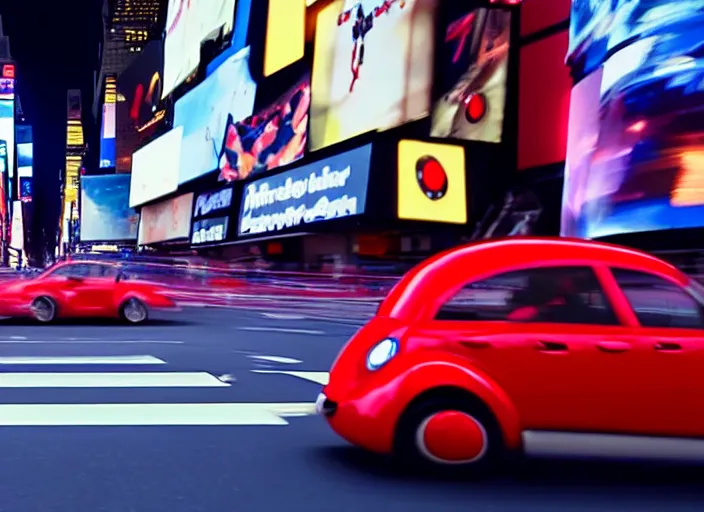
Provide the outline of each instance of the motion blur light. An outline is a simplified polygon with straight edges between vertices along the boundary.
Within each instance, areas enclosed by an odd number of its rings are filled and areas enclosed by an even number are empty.
[[[446,195],[448,188],[448,179],[447,174],[441,163],[434,157],[427,155],[420,158],[416,164],[416,176],[419,186],[424,194],[431,200],[438,200]]]
[[[486,97],[481,93],[471,93],[465,100],[465,116],[468,122],[472,124],[475,124],[482,120],[486,113],[487,105]]]

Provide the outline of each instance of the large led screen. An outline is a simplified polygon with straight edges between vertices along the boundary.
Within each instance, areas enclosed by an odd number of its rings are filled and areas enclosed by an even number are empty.
[[[247,184],[241,204],[238,230],[240,235],[251,235],[276,232],[309,224],[363,214],[365,212],[372,146],[368,145],[310,164]]]
[[[101,130],[100,149],[100,168],[109,168],[115,166],[116,150],[116,103],[105,103],[103,106],[103,113]]]
[[[130,175],[116,174],[115,175],[81,176],[81,199],[80,203],[81,213],[80,238],[82,242],[124,241],[136,240],[139,220],[139,214],[129,206]]]
[[[226,132],[229,126],[252,115],[257,87],[251,76],[249,68],[250,48],[245,48],[228,59],[199,85],[175,103],[174,125],[183,127],[182,157],[179,174],[179,183],[184,183],[218,168],[219,157],[222,151]]]
[[[153,134],[166,113],[164,109],[160,108],[162,79],[163,57],[163,46],[161,41],[152,41],[146,45],[140,54],[124,72],[120,73],[117,84],[116,124],[119,135],[116,139],[116,160],[115,165],[117,173],[130,172],[132,155],[144,140]]]
[[[609,1],[589,0],[573,0],[570,21],[570,41],[568,55],[573,59],[584,57],[586,69],[591,70],[601,64],[606,54],[623,44],[648,35],[664,26],[701,15],[704,10],[704,0],[684,0],[680,1],[658,0],[613,0]]]
[[[319,12],[316,25],[316,37],[313,67],[310,148],[316,150],[372,130],[390,128],[429,114],[431,104],[431,89],[434,72],[434,30],[437,0],[337,0]]]
[[[5,224],[7,217],[8,202],[10,197],[7,187],[9,183],[7,173],[8,169],[7,152],[7,145],[4,141],[0,140],[0,240],[5,239],[7,231],[5,228]]]
[[[183,131],[183,127],[176,127],[148,144],[134,153],[132,163],[129,207],[135,207],[154,200],[177,190],[178,186],[178,172],[181,159],[181,148]]]
[[[142,207],[138,236],[138,245],[145,245],[175,240],[189,237],[192,207],[194,194],[190,193],[152,205]]]
[[[217,37],[219,33],[228,34],[232,31],[234,22],[235,0],[169,0],[167,9],[166,32],[164,47],[164,79],[162,93],[162,99],[167,96],[196,70],[200,62],[200,56],[201,44],[206,40]]]
[[[256,115],[237,122],[229,117],[222,147],[219,156],[218,167],[220,171],[219,181],[233,181],[259,175],[276,168],[296,161],[304,155],[307,140],[310,99],[310,78],[307,74],[271,105],[259,111]]]
[[[14,100],[0,100],[0,141],[5,141],[7,149],[7,162],[8,168],[7,173],[9,178],[14,177],[15,151],[15,132],[14,109]]]
[[[447,20],[443,21],[444,35],[444,45],[440,48],[441,72],[435,82],[442,92],[442,96],[434,104],[432,115],[431,136],[494,142],[501,142],[505,107],[511,22],[511,13],[503,10],[481,8],[471,9],[458,1],[447,5]]]
[[[624,233],[703,226],[704,222],[704,92],[702,86],[704,62],[701,52],[701,28],[704,24],[704,14],[668,26],[613,55],[603,69],[584,79],[573,91],[562,219],[562,235],[595,238]]]
[[[9,243],[10,247],[20,251],[24,250],[24,218],[22,205],[22,201],[13,201],[12,206],[11,235]]]

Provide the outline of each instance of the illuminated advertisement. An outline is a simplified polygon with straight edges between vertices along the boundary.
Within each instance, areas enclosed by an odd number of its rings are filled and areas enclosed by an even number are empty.
[[[276,232],[309,224],[363,214],[365,212],[372,146],[367,145],[311,164],[258,180],[246,185],[241,205],[238,230],[240,235],[250,235]]]
[[[235,7],[235,0],[169,0],[167,9],[166,32],[164,47],[164,78],[162,92],[162,99],[167,96],[196,70],[200,61],[201,44],[208,39],[214,39],[221,33],[225,35],[230,33],[233,28]]]
[[[397,214],[399,219],[414,220],[460,224],[467,224],[467,203],[465,149],[460,146],[424,142],[412,140],[401,140],[398,145],[398,209]]]
[[[14,201],[12,204],[12,217],[11,230],[10,247],[17,250],[24,250],[24,228],[22,202],[20,201]]]
[[[436,81],[442,92],[441,98],[434,104],[432,113],[431,136],[473,140],[497,143],[501,141],[505,107],[511,20],[511,12],[495,9],[469,9],[458,2],[448,4],[452,11],[447,22],[443,24],[445,31],[444,44],[440,49],[442,70]]]
[[[584,79],[573,89],[571,105],[561,231],[564,236],[595,238],[625,233],[704,226],[704,100],[701,28],[704,24],[704,12],[661,28],[660,32],[639,40],[613,54],[602,68]]]
[[[7,174],[8,165],[7,158],[7,145],[4,141],[0,140],[0,240],[6,239],[8,232],[6,228],[6,223],[8,220],[8,203],[10,196],[6,187],[8,186],[9,182]]]
[[[570,19],[570,38],[568,55],[573,61],[583,56],[586,69],[591,70],[600,65],[607,53],[628,42],[647,35],[654,31],[658,31],[661,27],[701,15],[704,11],[704,0],[684,0],[675,2],[667,0],[616,0],[608,1],[586,0],[572,0],[572,7]]]
[[[232,56],[247,46],[252,2],[254,0],[237,0],[236,5],[235,22],[235,26],[231,36],[230,46],[207,64],[206,71],[206,77],[211,74],[222,64]]]
[[[249,68],[250,48],[245,48],[228,59],[199,85],[176,102],[174,116],[174,125],[183,127],[182,156],[179,173],[179,184],[184,183],[216,169],[223,149],[225,135],[229,126],[252,115],[257,87],[251,76]]]
[[[266,36],[263,75],[267,77],[303,58],[305,47],[306,9],[306,0],[269,0],[267,15]],[[287,34],[283,38],[282,34]]]
[[[32,200],[33,188],[33,177],[25,177],[20,175],[19,180],[19,186],[20,200],[23,202],[28,202]]]
[[[17,167],[19,177],[31,178],[33,174],[33,142],[32,127],[29,125],[17,125],[15,126],[16,133]]]
[[[224,140],[219,156],[218,167],[220,171],[219,180],[228,182],[259,175],[276,168],[294,162],[303,156],[306,148],[310,99],[310,78],[307,74],[272,105],[260,111],[254,116],[238,121],[228,117]]]
[[[200,194],[195,200],[192,217],[191,240],[192,245],[221,242],[227,240],[229,219],[229,211],[232,204],[233,194],[233,188],[227,188],[211,192]]]
[[[80,206],[81,210],[80,237],[81,242],[99,242],[137,240],[139,214],[129,206],[130,175],[122,174],[113,175],[81,176],[81,197]]]
[[[103,115],[101,131],[100,150],[100,168],[109,168],[115,166],[115,161],[116,143],[115,139],[116,107],[115,103],[103,105]]]
[[[337,0],[319,12],[317,19],[312,82],[311,132],[310,149],[315,150],[373,130],[390,128],[426,115],[430,112],[431,90],[434,72],[434,33],[436,0]]]
[[[181,150],[183,127],[176,127],[148,144],[134,153],[132,161],[130,196],[129,207],[135,207],[176,191],[178,187],[178,175],[181,158]]]
[[[117,84],[116,123],[119,135],[116,139],[116,173],[130,172],[132,155],[144,140],[153,135],[160,121],[165,117],[166,113],[164,109],[160,108],[162,82],[161,78],[163,63],[163,45],[161,41],[152,41],[146,45],[140,54],[125,71],[120,74]]]
[[[152,205],[145,206],[141,210],[141,216],[139,224],[138,245],[144,245],[188,238],[190,233],[190,224],[194,193],[190,193]]]
[[[11,78],[6,78],[0,77],[0,100],[13,100],[15,95],[15,79]]]
[[[14,100],[0,100],[0,141],[5,141],[7,149],[8,178],[14,178],[15,150],[15,132],[14,109]]]

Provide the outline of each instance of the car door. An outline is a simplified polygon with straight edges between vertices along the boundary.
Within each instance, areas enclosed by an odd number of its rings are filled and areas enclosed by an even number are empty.
[[[76,263],[62,266],[52,273],[49,277],[60,294],[60,306],[63,315],[72,316],[100,316],[106,313],[105,303],[107,298],[105,283],[98,276],[97,265],[86,263]]]
[[[704,436],[704,409],[701,405],[704,394],[704,305],[695,290],[690,290],[664,276],[660,276],[634,269],[612,268],[613,277],[633,310],[639,324],[636,329],[636,336],[640,344],[647,349],[648,358],[646,372],[639,380],[643,387],[634,391],[632,399],[634,418],[647,428],[649,434],[700,437]]]
[[[111,315],[115,311],[114,299],[116,271],[111,266],[95,263],[88,263],[83,281],[77,289],[76,302],[78,309],[88,315],[95,316]]]
[[[518,410],[524,430],[547,430],[616,431],[632,426],[626,408],[630,397],[628,376],[637,371],[643,363],[642,348],[637,346],[632,328],[621,325],[593,269],[589,267],[546,267],[520,270],[499,275],[477,283],[470,283],[438,311],[434,325],[435,334],[455,341],[457,350],[483,370],[507,393]]]

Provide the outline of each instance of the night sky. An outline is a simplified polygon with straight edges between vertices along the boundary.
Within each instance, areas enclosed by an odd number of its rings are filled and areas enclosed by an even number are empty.
[[[102,0],[72,0],[35,2],[30,0],[0,0],[0,11],[5,35],[9,35],[11,52],[17,63],[18,81],[17,85],[26,119],[34,128],[34,195],[35,211],[34,234],[45,229],[49,239],[54,236],[60,211],[59,172],[64,169],[66,106],[66,91],[71,88],[81,88],[83,98],[84,122],[88,141],[94,131],[92,113],[94,71],[98,69],[99,46],[102,36],[101,18]]]

